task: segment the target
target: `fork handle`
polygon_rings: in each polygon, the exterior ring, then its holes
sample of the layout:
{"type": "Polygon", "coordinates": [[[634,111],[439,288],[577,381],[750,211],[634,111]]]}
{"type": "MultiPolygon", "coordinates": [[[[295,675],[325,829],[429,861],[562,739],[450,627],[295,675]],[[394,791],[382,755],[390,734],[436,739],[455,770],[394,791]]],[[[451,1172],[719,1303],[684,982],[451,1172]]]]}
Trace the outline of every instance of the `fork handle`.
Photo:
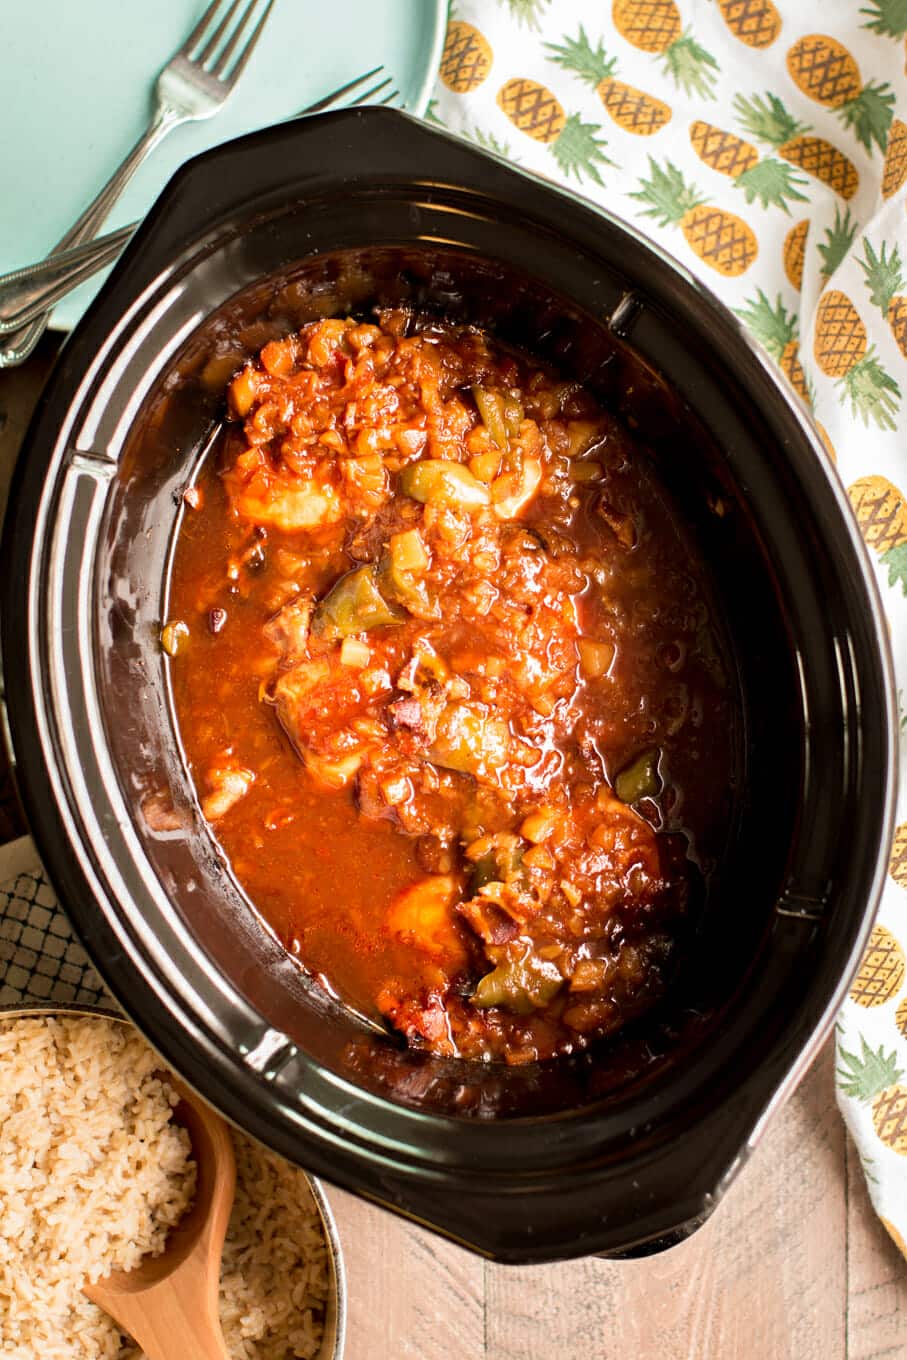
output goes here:
{"type": "Polygon", "coordinates": [[[96,235],[135,172],[148,155],[172,129],[187,118],[170,105],[162,104],[157,107],[154,116],[146,131],[79,217],[51,253],[83,242],[92,238],[96,235]]]}
{"type": "MultiPolygon", "coordinates": [[[[50,253],[52,255],[91,239],[95,236],[138,167],[163,138],[178,124],[186,120],[185,116],[173,106],[163,101],[158,104],[148,128],[99,192],[50,253]]],[[[30,355],[44,331],[49,318],[49,312],[43,312],[22,329],[7,335],[0,351],[0,368],[20,364],[30,355]]]]}
{"type": "Polygon", "coordinates": [[[0,336],[11,334],[21,329],[42,313],[50,310],[57,301],[115,258],[121,251],[135,230],[137,222],[109,234],[57,252],[36,263],[0,276],[0,336]]]}

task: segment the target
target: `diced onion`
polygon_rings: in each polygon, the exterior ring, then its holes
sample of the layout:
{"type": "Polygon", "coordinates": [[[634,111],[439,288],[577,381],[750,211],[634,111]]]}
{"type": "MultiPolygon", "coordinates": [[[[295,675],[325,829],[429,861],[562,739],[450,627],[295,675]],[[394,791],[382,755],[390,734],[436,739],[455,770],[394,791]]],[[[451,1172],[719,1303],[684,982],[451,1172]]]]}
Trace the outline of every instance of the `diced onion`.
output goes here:
{"type": "Polygon", "coordinates": [[[543,842],[554,832],[560,815],[553,809],[543,808],[528,815],[521,824],[520,832],[526,839],[536,844],[543,842]]]}
{"type": "Polygon", "coordinates": [[[613,643],[597,641],[589,638],[580,638],[577,642],[577,648],[579,653],[581,670],[586,679],[597,679],[607,674],[614,658],[615,648],[613,643]]]}
{"type": "Polygon", "coordinates": [[[365,642],[355,637],[345,637],[342,642],[340,652],[340,660],[342,664],[348,667],[360,669],[367,667],[371,659],[371,650],[365,642]]]}

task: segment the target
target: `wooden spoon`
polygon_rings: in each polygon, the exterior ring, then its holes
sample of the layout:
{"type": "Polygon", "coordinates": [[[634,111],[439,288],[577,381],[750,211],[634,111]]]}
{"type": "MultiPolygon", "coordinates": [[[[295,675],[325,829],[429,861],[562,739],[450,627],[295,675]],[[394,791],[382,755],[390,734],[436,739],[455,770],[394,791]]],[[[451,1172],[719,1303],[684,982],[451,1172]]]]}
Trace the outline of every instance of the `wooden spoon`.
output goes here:
{"type": "Polygon", "coordinates": [[[133,1337],[151,1360],[230,1360],[219,1321],[218,1297],[222,1248],[234,1198],[236,1171],[232,1142],[226,1123],[196,1095],[168,1073],[167,1078],[181,1096],[172,1118],[188,1130],[197,1167],[197,1185],[194,1205],[169,1235],[162,1255],[145,1259],[135,1270],[114,1273],[96,1283],[84,1285],[83,1292],[133,1337]]]}

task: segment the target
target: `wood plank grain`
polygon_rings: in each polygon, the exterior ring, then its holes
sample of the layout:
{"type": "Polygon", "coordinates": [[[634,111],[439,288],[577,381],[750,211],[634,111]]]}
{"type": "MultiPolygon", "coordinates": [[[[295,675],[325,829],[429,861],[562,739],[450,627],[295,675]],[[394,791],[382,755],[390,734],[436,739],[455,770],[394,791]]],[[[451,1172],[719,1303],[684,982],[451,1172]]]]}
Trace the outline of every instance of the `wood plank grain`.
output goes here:
{"type": "Polygon", "coordinates": [[[325,1187],[336,1218],[346,1264],[349,1302],[346,1360],[450,1360],[485,1360],[484,1263],[480,1258],[428,1232],[333,1187],[325,1187]]]}
{"type": "MultiPolygon", "coordinates": [[[[486,1270],[487,1292],[487,1360],[607,1360],[616,1355],[623,1324],[615,1313],[622,1303],[620,1292],[611,1286],[612,1276],[623,1268],[586,1257],[577,1261],[545,1266],[512,1267],[489,1264],[486,1270]]],[[[643,1359],[646,1351],[622,1352],[643,1359]]]]}
{"type": "Polygon", "coordinates": [[[662,1255],[624,1264],[590,1261],[523,1270],[488,1267],[487,1360],[587,1360],[616,1360],[629,1355],[676,1360],[846,1360],[845,1290],[846,1220],[842,1126],[833,1101],[830,1053],[827,1049],[796,1095],[774,1121],[753,1158],[709,1222],[691,1240],[662,1255]]]}
{"type": "Polygon", "coordinates": [[[907,1262],[893,1242],[873,1210],[856,1148],[848,1138],[846,1150],[846,1171],[848,1191],[848,1277],[847,1286],[848,1308],[848,1360],[903,1360],[907,1355],[907,1262]]]}

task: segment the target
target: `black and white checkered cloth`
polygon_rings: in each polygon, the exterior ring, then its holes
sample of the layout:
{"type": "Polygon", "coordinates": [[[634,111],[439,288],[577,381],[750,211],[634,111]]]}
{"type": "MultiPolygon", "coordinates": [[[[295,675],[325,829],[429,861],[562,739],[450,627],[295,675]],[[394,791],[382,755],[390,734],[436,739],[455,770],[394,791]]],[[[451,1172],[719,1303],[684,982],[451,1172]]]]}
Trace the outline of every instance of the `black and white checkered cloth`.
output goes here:
{"type": "Polygon", "coordinates": [[[0,1012],[29,1006],[66,1006],[99,1008],[113,1012],[116,1008],[77,940],[45,877],[34,844],[27,837],[0,848],[0,1012]]]}

